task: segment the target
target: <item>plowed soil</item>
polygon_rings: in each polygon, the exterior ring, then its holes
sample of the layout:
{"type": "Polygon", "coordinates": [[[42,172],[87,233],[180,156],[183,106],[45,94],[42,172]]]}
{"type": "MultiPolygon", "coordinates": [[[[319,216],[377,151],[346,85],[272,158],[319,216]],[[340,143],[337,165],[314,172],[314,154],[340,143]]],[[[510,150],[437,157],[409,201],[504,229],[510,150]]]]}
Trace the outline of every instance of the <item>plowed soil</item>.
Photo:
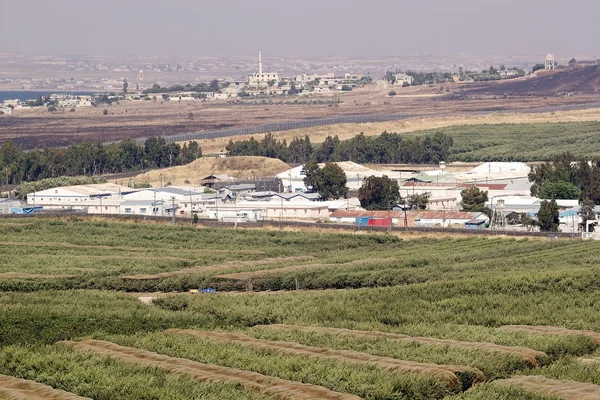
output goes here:
{"type": "Polygon", "coordinates": [[[517,376],[509,379],[493,381],[496,384],[518,388],[535,393],[548,396],[556,396],[564,400],[595,400],[600,399],[600,386],[592,384],[565,380],[554,380],[546,378],[542,376],[517,376]]]}
{"type": "Polygon", "coordinates": [[[0,375],[0,399],[13,400],[29,399],[30,400],[91,400],[91,399],[83,397],[61,390],[55,389],[51,387],[34,381],[26,380],[4,375],[0,375]]]}
{"type": "Polygon", "coordinates": [[[548,356],[543,352],[524,347],[505,346],[492,343],[482,342],[469,342],[446,339],[442,339],[423,337],[415,337],[401,334],[397,334],[377,331],[365,331],[335,328],[304,326],[277,324],[271,325],[264,325],[260,328],[265,328],[279,330],[310,332],[317,332],[335,335],[341,335],[357,337],[377,338],[381,338],[428,345],[435,345],[453,347],[474,350],[491,351],[512,354],[522,357],[525,362],[531,367],[536,367],[538,364],[537,358],[545,358],[548,356]]]}
{"type": "Polygon", "coordinates": [[[380,259],[375,258],[371,259],[356,260],[351,262],[339,264],[318,264],[296,265],[273,269],[227,274],[215,276],[217,278],[239,280],[245,280],[264,277],[281,274],[314,269],[329,268],[334,269],[349,267],[360,266],[395,261],[397,260],[393,258],[384,258],[380,259]]]}
{"type": "Polygon", "coordinates": [[[422,363],[402,360],[386,357],[380,357],[365,353],[347,350],[337,350],[308,346],[290,342],[261,340],[240,333],[203,331],[188,329],[168,329],[166,333],[172,333],[203,337],[216,341],[245,344],[262,349],[279,351],[288,354],[301,357],[306,356],[337,360],[337,361],[370,364],[392,371],[425,375],[433,377],[453,386],[460,385],[456,373],[469,372],[473,374],[475,381],[484,381],[484,374],[478,369],[466,366],[444,365],[429,363],[422,363]]]}
{"type": "Polygon", "coordinates": [[[592,331],[584,330],[573,330],[562,327],[550,326],[539,326],[517,325],[506,325],[508,326],[503,326],[497,329],[509,332],[521,332],[535,334],[562,335],[581,335],[589,337],[596,342],[600,344],[600,333],[592,331]]]}
{"type": "Polygon", "coordinates": [[[268,259],[245,261],[229,261],[218,265],[200,266],[180,270],[154,274],[140,274],[120,277],[123,279],[142,280],[162,279],[175,276],[202,273],[213,272],[252,266],[273,264],[280,263],[300,261],[306,261],[312,259],[312,256],[303,256],[299,257],[267,258],[268,259]]]}
{"type": "Polygon", "coordinates": [[[324,387],[285,380],[252,372],[219,366],[211,364],[204,364],[186,359],[170,357],[156,353],[117,345],[110,342],[91,340],[80,342],[59,342],[64,345],[72,348],[90,351],[95,353],[109,356],[120,360],[158,368],[174,373],[189,376],[201,382],[208,382],[231,381],[240,383],[248,390],[281,399],[300,400],[311,400],[315,399],[332,400],[357,400],[361,398],[350,394],[334,392],[324,387]]]}

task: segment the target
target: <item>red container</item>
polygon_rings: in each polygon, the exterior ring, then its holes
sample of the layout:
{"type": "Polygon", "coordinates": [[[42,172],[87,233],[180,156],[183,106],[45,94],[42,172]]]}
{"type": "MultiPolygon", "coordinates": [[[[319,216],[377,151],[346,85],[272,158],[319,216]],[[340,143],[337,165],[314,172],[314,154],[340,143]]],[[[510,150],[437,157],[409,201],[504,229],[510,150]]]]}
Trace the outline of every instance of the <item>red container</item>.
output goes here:
{"type": "Polygon", "coordinates": [[[373,226],[388,227],[392,225],[392,218],[372,218],[368,220],[368,226],[373,226]]]}

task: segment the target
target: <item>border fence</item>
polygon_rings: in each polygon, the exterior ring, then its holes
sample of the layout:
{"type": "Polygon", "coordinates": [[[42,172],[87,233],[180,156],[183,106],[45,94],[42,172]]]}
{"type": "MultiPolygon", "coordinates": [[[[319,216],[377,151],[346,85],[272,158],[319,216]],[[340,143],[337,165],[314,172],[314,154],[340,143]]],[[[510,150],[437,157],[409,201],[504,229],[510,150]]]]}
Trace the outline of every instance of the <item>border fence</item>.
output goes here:
{"type": "MultiPolygon", "coordinates": [[[[396,113],[388,114],[381,113],[377,114],[365,114],[345,115],[322,118],[288,121],[282,121],[242,127],[216,130],[192,132],[165,136],[161,136],[167,142],[179,142],[195,140],[212,139],[249,135],[253,135],[324,126],[351,123],[369,123],[398,121],[411,118],[432,117],[445,117],[453,114],[445,113],[416,113],[412,114],[396,113]]],[[[533,114],[591,109],[592,108],[600,108],[600,103],[588,103],[559,106],[554,106],[524,109],[506,109],[470,111],[455,113],[462,115],[482,115],[496,113],[512,113],[533,114]]],[[[138,138],[135,143],[142,146],[147,138],[138,138]]]]}

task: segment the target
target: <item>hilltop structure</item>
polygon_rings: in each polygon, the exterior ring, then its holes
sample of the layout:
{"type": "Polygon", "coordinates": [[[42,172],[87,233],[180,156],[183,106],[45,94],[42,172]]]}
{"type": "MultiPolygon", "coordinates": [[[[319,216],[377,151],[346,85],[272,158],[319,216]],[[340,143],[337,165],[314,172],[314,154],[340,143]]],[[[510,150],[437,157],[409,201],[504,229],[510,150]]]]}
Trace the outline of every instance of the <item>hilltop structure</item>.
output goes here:
{"type": "Polygon", "coordinates": [[[248,85],[255,87],[265,87],[269,85],[269,82],[275,83],[279,82],[279,77],[277,72],[271,72],[263,73],[262,62],[262,53],[263,52],[259,51],[259,68],[258,73],[251,74],[248,78],[248,85]]]}

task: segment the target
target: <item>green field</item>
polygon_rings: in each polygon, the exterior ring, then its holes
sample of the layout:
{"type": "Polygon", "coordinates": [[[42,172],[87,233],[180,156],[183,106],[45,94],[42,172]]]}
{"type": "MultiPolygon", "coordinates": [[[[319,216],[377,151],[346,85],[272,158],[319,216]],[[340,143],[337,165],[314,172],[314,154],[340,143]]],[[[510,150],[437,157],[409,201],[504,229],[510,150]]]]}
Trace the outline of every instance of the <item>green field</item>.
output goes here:
{"type": "Polygon", "coordinates": [[[503,379],[527,374],[600,385],[600,365],[580,360],[600,356],[599,340],[587,334],[537,334],[498,329],[505,325],[545,325],[600,332],[600,271],[597,266],[600,243],[571,240],[442,237],[438,238],[248,229],[209,229],[136,221],[107,222],[88,219],[0,219],[0,374],[31,380],[93,399],[249,399],[302,398],[298,390],[326,390],[325,399],[408,399],[548,399],[555,398],[501,384],[503,379]],[[133,292],[163,291],[183,292],[200,287],[217,287],[218,294],[171,294],[144,305],[133,292]],[[204,369],[217,367],[231,375],[217,379],[204,369]],[[108,349],[105,341],[129,348],[108,349]],[[244,292],[250,278],[255,293],[244,292]],[[168,331],[173,327],[192,331],[168,331]]]}
{"type": "Polygon", "coordinates": [[[484,125],[462,125],[438,129],[421,131],[414,133],[420,135],[430,135],[440,132],[450,135],[455,141],[450,153],[449,161],[547,161],[552,159],[554,155],[569,152],[576,156],[591,159],[597,158],[600,153],[600,122],[567,122],[561,123],[494,124],[484,125]]]}

